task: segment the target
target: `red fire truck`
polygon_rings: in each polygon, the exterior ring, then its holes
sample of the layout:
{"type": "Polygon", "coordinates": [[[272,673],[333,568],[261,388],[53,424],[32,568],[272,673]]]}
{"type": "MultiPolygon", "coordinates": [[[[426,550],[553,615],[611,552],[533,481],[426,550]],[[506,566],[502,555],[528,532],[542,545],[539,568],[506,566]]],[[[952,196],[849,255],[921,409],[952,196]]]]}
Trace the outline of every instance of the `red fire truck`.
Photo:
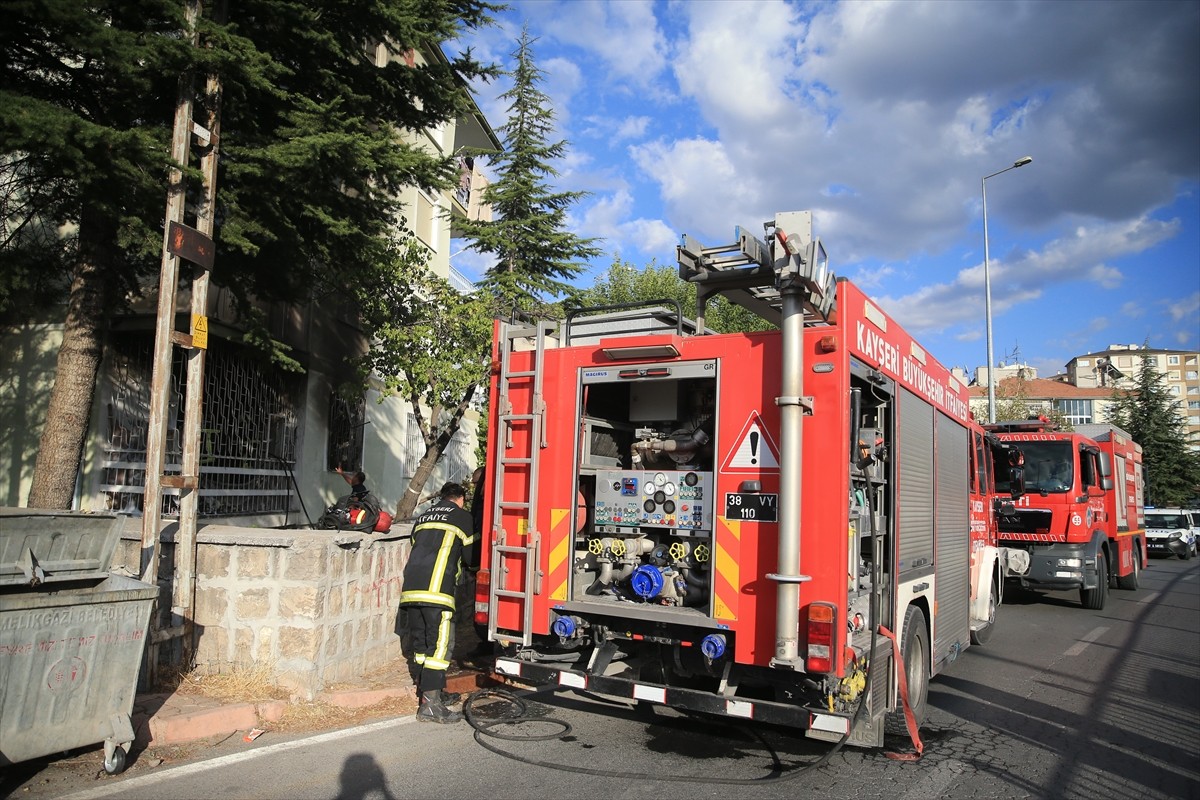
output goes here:
{"type": "Polygon", "coordinates": [[[1009,477],[1010,450],[972,420],[965,387],[852,283],[833,277],[807,211],[776,214],[765,241],[739,228],[734,244],[706,248],[687,236],[678,250],[681,277],[698,285],[695,323],[665,309],[614,307],[576,312],[560,323],[496,325],[482,567],[478,577],[476,620],[499,646],[496,672],[532,683],[799,727],[816,739],[882,746],[886,714],[920,720],[926,708],[928,681],[992,631],[1008,566],[1006,551],[996,543],[993,520],[1006,499],[994,497],[994,476],[1009,477]],[[705,304],[718,293],[764,316],[777,330],[713,335],[704,328],[705,304]]]}
{"type": "Polygon", "coordinates": [[[1028,570],[1013,569],[1011,578],[1027,588],[1054,590],[1079,589],[1082,607],[1098,610],[1104,608],[1110,587],[1137,590],[1140,570],[1147,565],[1141,447],[1124,431],[1112,425],[1082,425],[1070,433],[1043,419],[997,423],[987,426],[1000,440],[1018,448],[1024,455],[1025,493],[1016,504],[1015,513],[1000,516],[1000,543],[1011,550],[1025,550],[1029,555],[1028,570]]]}

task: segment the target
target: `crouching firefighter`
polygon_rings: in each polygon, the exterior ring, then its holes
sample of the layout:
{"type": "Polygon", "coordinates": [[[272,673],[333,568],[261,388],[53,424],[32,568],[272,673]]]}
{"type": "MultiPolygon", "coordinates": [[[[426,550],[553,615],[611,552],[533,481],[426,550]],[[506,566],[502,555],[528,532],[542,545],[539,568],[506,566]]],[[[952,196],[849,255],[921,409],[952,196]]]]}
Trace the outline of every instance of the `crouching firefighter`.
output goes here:
{"type": "Polygon", "coordinates": [[[403,589],[399,603],[407,610],[416,672],[415,680],[420,696],[417,720],[454,724],[464,716],[448,707],[460,699],[460,695],[445,693],[446,676],[453,650],[456,603],[455,591],[460,571],[468,564],[475,564],[476,539],[470,514],[463,509],[465,490],[461,484],[448,482],[440,489],[440,500],[416,519],[411,536],[411,550],[403,575],[403,589]]]}

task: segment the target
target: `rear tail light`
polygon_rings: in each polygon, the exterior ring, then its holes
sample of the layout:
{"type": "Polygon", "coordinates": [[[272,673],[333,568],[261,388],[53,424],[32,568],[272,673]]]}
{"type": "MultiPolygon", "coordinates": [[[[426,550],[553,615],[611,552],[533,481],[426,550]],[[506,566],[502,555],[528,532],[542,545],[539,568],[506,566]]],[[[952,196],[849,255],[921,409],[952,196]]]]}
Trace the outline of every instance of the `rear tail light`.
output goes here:
{"type": "Polygon", "coordinates": [[[482,625],[488,625],[488,602],[490,583],[490,570],[484,569],[480,569],[476,574],[475,578],[476,582],[476,597],[474,619],[475,623],[482,625]]]}
{"type": "Polygon", "coordinates": [[[833,653],[838,652],[836,637],[837,629],[836,621],[837,613],[834,605],[823,603],[813,603],[809,605],[807,624],[807,638],[806,671],[812,673],[829,673],[834,671],[833,653]]]}

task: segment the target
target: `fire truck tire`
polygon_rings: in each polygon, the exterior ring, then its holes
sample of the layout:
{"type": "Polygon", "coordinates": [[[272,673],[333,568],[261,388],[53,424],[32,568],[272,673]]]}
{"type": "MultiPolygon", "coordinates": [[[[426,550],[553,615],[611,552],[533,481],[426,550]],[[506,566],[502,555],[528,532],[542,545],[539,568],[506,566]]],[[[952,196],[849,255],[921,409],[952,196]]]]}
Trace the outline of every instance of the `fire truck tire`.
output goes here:
{"type": "Polygon", "coordinates": [[[994,631],[995,621],[999,602],[997,585],[993,579],[990,583],[990,591],[987,622],[977,629],[970,632],[970,640],[973,645],[986,645],[991,638],[994,631]]]}
{"type": "Polygon", "coordinates": [[[1117,587],[1122,590],[1133,591],[1139,589],[1140,557],[1139,553],[1135,550],[1132,555],[1132,568],[1129,574],[1125,576],[1119,576],[1117,579],[1117,587]]]}
{"type": "Polygon", "coordinates": [[[1096,560],[1097,570],[1097,586],[1091,589],[1081,588],[1080,593],[1081,604],[1085,608],[1091,610],[1102,610],[1105,606],[1107,600],[1109,581],[1106,556],[1102,552],[1097,554],[1096,560]]]}
{"type": "MultiPolygon", "coordinates": [[[[929,648],[924,614],[919,607],[911,605],[905,613],[901,654],[903,660],[909,705],[918,728],[923,724],[927,712],[929,680],[929,648]]],[[[898,708],[886,716],[885,731],[906,734],[907,730],[902,702],[898,699],[898,708]]]]}

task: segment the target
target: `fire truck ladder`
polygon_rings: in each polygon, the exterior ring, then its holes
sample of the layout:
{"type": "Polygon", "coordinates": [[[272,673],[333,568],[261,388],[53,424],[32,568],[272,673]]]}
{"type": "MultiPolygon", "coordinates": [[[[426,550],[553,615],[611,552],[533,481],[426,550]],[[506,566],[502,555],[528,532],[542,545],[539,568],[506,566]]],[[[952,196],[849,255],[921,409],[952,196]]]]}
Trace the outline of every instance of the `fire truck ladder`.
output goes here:
{"type": "Polygon", "coordinates": [[[540,590],[542,572],[539,567],[540,534],[536,527],[539,479],[539,458],[541,449],[547,446],[545,435],[543,384],[543,364],[547,338],[556,328],[557,322],[541,321],[529,328],[505,324],[498,383],[498,430],[495,435],[502,437],[502,445],[496,466],[493,484],[493,508],[498,519],[509,508],[525,512],[518,519],[517,538],[523,538],[523,544],[511,544],[510,531],[494,536],[491,554],[491,578],[489,594],[489,640],[526,646],[532,644],[533,598],[540,590]],[[496,608],[501,597],[519,601],[522,606],[520,635],[498,631],[496,608]],[[512,384],[533,379],[533,394],[529,413],[514,413],[511,398],[512,384]],[[511,360],[517,341],[531,339],[535,342],[532,370],[513,370],[511,360]],[[505,484],[516,472],[528,472],[528,492],[524,501],[505,500],[505,484]],[[513,424],[528,426],[528,452],[510,455],[509,451],[514,447],[513,424]],[[523,579],[520,591],[505,588],[513,559],[523,562],[523,579]]]}

